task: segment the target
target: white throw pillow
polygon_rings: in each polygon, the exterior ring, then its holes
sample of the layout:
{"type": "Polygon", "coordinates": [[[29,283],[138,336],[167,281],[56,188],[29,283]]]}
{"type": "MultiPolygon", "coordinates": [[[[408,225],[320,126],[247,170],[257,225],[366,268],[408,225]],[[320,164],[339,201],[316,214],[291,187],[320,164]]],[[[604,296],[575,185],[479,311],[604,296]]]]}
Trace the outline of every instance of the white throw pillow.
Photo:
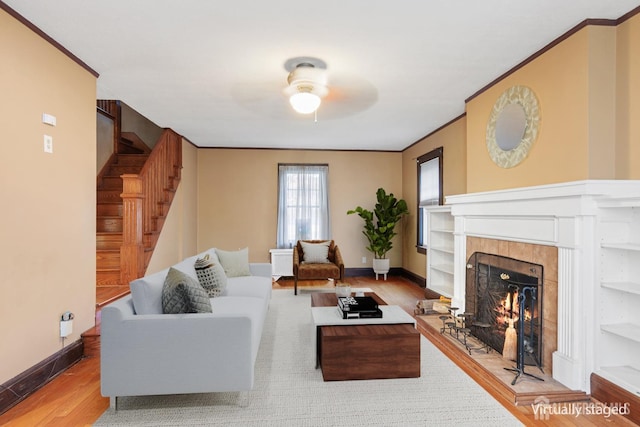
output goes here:
{"type": "Polygon", "coordinates": [[[196,260],[194,267],[200,284],[207,292],[210,298],[216,297],[224,293],[227,285],[227,278],[223,268],[220,264],[217,257],[211,257],[208,253],[206,255],[196,260]]]}
{"type": "Polygon", "coordinates": [[[216,253],[227,277],[231,277],[250,276],[251,274],[249,265],[248,248],[246,248],[236,251],[227,251],[216,249],[216,253]]]}
{"type": "Polygon", "coordinates": [[[300,241],[303,251],[303,262],[308,263],[329,263],[328,256],[330,241],[315,243],[304,242],[300,241]]]}

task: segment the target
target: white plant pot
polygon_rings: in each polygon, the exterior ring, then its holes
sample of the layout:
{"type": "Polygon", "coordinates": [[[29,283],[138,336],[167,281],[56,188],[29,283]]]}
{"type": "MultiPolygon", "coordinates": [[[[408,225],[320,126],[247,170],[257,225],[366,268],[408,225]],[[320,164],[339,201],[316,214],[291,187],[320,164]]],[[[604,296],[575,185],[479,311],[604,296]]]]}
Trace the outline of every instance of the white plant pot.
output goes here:
{"type": "Polygon", "coordinates": [[[374,272],[376,275],[376,280],[378,280],[378,275],[382,274],[383,276],[384,274],[384,279],[386,282],[387,276],[388,271],[389,273],[390,267],[390,260],[385,258],[383,259],[378,259],[374,258],[373,261],[373,268],[374,272]]]}

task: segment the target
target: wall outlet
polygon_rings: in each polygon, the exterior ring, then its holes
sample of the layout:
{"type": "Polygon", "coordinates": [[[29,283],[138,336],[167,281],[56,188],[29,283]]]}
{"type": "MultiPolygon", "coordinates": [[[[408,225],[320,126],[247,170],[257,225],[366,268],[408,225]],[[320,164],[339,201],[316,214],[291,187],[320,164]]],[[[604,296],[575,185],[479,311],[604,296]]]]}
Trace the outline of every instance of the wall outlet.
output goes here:
{"type": "Polygon", "coordinates": [[[44,137],[44,152],[49,153],[53,153],[53,137],[45,134],[44,137]]]}
{"type": "Polygon", "coordinates": [[[362,258],[362,263],[365,264],[367,263],[367,258],[368,257],[364,256],[362,258]]]}

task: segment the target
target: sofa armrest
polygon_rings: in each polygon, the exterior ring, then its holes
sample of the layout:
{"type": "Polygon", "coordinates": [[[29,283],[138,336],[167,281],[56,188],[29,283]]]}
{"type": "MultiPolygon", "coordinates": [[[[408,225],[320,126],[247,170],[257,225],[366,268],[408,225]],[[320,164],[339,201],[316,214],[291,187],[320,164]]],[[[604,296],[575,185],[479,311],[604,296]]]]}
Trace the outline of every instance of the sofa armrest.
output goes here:
{"type": "Polygon", "coordinates": [[[269,277],[269,279],[272,275],[272,267],[271,263],[250,263],[250,270],[252,275],[254,276],[269,277]]]}

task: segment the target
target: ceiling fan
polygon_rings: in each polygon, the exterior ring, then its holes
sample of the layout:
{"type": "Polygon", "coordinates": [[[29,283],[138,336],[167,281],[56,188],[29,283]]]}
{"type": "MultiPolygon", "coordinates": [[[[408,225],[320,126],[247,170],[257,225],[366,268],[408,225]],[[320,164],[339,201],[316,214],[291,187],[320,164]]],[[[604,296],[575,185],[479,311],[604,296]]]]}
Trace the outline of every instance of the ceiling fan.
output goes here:
{"type": "Polygon", "coordinates": [[[285,68],[289,73],[287,80],[289,86],[285,88],[283,92],[289,99],[290,104],[296,112],[303,114],[308,114],[316,112],[321,103],[322,98],[326,97],[328,93],[327,81],[326,64],[317,58],[308,58],[293,58],[285,62],[285,68]]]}
{"type": "Polygon", "coordinates": [[[278,81],[273,76],[271,81],[245,82],[236,84],[232,91],[233,98],[243,107],[261,115],[276,118],[290,118],[294,115],[307,115],[313,113],[324,120],[340,119],[368,109],[378,101],[378,91],[366,78],[328,69],[326,62],[318,58],[305,56],[289,58],[284,64],[284,69],[288,74],[281,73],[278,81]]]}

